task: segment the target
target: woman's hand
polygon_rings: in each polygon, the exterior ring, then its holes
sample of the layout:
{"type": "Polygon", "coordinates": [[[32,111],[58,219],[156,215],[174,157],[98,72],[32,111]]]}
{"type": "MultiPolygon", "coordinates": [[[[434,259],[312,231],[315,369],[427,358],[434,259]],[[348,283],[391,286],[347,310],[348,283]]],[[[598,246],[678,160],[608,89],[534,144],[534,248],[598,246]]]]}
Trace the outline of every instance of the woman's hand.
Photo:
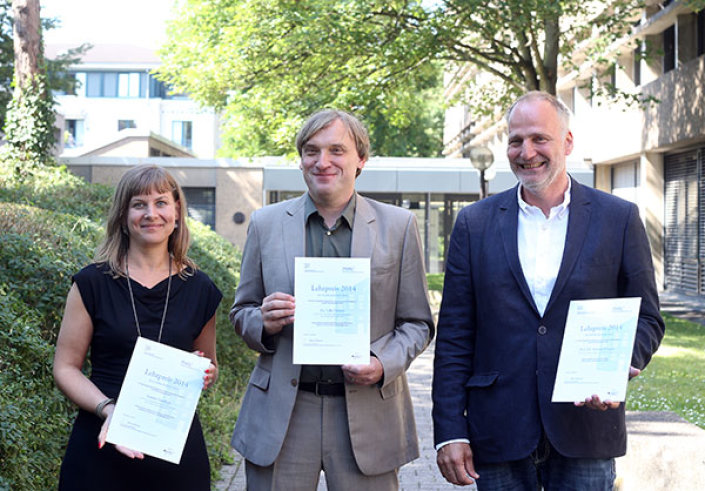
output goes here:
{"type": "MultiPolygon", "coordinates": [[[[106,442],[107,433],[115,406],[114,404],[109,404],[103,409],[103,413],[107,415],[107,416],[102,425],[98,438],[98,445],[99,449],[102,449],[106,442]]],[[[141,460],[144,459],[144,455],[140,452],[132,450],[126,447],[119,445],[115,445],[116,450],[127,457],[133,459],[137,459],[141,460]]]]}
{"type": "Polygon", "coordinates": [[[203,390],[207,389],[214,384],[216,380],[217,374],[216,366],[212,363],[210,363],[208,369],[206,369],[204,379],[203,390]]]}
{"type": "MultiPolygon", "coordinates": [[[[205,390],[212,386],[215,382],[217,378],[217,372],[218,374],[217,368],[215,364],[211,362],[208,367],[205,371],[205,374],[203,378],[203,390],[205,390]]],[[[192,353],[201,357],[205,356],[202,351],[197,350],[192,353]]]]}

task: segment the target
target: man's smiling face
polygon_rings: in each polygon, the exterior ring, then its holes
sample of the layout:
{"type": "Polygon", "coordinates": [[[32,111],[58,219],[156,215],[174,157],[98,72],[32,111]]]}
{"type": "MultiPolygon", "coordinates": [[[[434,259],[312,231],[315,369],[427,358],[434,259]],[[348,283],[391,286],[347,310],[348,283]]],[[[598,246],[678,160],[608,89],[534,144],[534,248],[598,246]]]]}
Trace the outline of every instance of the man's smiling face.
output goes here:
{"type": "Polygon", "coordinates": [[[512,170],[527,192],[538,195],[544,193],[553,186],[562,186],[563,182],[557,178],[566,173],[566,157],[573,150],[573,136],[567,129],[552,104],[546,100],[536,99],[528,99],[516,105],[511,114],[508,125],[509,134],[507,154],[512,170]]]}

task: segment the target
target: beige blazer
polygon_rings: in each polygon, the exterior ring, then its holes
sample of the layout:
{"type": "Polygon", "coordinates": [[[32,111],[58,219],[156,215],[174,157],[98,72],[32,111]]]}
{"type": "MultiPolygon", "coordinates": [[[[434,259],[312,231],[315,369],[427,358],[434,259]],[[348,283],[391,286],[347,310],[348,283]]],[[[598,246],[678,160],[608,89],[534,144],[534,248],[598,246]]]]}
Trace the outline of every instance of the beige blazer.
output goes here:
{"type": "MultiPolygon", "coordinates": [[[[419,452],[413,410],[405,373],[411,363],[427,346],[434,333],[434,326],[428,302],[427,287],[418,230],[414,215],[407,210],[367,199],[358,195],[352,234],[351,257],[371,257],[371,351],[382,363],[384,369],[383,386],[366,386],[346,385],[346,403],[352,447],[359,469],[368,476],[390,471],[418,457],[419,452]]],[[[286,326],[267,347],[262,342],[263,325],[260,306],[264,297],[276,291],[294,294],[294,257],[305,256],[304,196],[265,207],[252,214],[242,261],[241,275],[230,317],[236,329],[248,346],[261,353],[249,381],[231,443],[246,459],[260,466],[268,466],[274,463],[282,447],[295,401],[301,366],[292,364],[292,325],[286,326]]]]}

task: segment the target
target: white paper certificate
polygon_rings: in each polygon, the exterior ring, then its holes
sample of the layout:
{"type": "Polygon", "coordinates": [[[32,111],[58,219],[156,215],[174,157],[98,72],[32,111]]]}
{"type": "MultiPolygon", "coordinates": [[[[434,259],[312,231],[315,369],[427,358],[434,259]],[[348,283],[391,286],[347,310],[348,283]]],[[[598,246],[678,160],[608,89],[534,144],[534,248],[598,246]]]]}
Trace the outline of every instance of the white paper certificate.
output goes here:
{"type": "Polygon", "coordinates": [[[641,300],[637,298],[623,298],[571,301],[567,318],[563,342],[559,360],[552,402],[575,402],[582,401],[596,393],[603,401],[621,402],[625,400],[630,365],[641,300]]]}
{"type": "Polygon", "coordinates": [[[370,360],[370,258],[326,258],[296,257],[295,262],[295,290],[296,308],[294,330],[293,363],[314,365],[369,364],[370,360]]]}
{"type": "Polygon", "coordinates": [[[202,389],[204,373],[211,360],[142,337],[138,337],[107,433],[107,441],[174,463],[179,463],[202,389]]]}

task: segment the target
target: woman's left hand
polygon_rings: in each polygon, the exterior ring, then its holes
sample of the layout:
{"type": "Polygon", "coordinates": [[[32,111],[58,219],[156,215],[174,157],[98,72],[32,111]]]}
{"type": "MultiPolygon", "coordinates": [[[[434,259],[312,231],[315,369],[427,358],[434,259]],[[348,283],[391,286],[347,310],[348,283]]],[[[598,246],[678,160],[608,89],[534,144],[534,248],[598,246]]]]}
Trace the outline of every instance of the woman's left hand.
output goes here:
{"type": "MultiPolygon", "coordinates": [[[[115,406],[114,404],[108,404],[102,411],[107,414],[107,416],[102,425],[98,438],[98,446],[99,450],[102,449],[105,444],[108,430],[112,417],[115,406]]],[[[144,453],[130,449],[121,445],[115,445],[115,449],[127,457],[132,459],[136,459],[140,460],[144,459],[144,453]]]]}
{"type": "MultiPolygon", "coordinates": [[[[217,370],[216,366],[211,362],[206,370],[203,379],[203,390],[205,390],[212,386],[215,382],[217,377],[217,370]]],[[[204,353],[201,351],[195,351],[194,354],[203,357],[204,353]]]]}

